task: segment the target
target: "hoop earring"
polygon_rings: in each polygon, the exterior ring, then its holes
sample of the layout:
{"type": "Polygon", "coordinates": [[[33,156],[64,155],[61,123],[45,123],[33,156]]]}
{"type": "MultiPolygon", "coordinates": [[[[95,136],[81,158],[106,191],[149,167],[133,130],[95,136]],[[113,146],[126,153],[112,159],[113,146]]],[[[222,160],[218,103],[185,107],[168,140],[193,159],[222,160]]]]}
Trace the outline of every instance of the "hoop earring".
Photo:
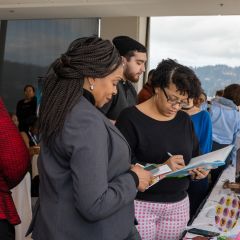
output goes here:
{"type": "Polygon", "coordinates": [[[94,87],[94,85],[92,83],[90,86],[90,90],[93,91],[94,87]]]}

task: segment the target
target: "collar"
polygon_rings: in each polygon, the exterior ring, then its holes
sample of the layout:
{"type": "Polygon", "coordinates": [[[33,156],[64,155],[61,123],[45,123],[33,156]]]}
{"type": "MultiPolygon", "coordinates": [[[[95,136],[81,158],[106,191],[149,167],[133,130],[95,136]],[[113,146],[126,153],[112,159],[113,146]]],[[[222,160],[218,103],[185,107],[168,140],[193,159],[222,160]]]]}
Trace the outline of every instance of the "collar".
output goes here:
{"type": "Polygon", "coordinates": [[[235,103],[231,100],[223,97],[215,97],[212,101],[212,103],[217,103],[223,105],[223,106],[231,108],[238,111],[238,108],[235,103]]]}
{"type": "Polygon", "coordinates": [[[91,103],[95,106],[95,100],[93,94],[89,91],[85,89],[83,89],[83,96],[91,103]]]}

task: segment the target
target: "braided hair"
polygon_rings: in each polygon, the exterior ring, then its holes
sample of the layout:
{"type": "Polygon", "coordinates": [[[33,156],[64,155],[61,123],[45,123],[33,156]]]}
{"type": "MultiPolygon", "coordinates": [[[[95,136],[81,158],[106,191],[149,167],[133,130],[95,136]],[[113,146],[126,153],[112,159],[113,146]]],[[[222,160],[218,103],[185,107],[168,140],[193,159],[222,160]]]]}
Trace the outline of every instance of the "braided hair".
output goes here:
{"type": "Polygon", "coordinates": [[[92,77],[101,78],[108,75],[118,68],[121,63],[121,58],[117,50],[110,41],[95,37],[85,38],[79,38],[73,41],[66,52],[52,63],[45,78],[43,83],[42,98],[39,113],[39,131],[43,140],[49,147],[56,137],[62,131],[66,115],[79,100],[83,93],[83,89],[84,77],[92,77]]]}
{"type": "Polygon", "coordinates": [[[168,87],[170,83],[171,83],[175,84],[177,89],[180,93],[180,94],[184,94],[187,93],[189,99],[190,98],[198,98],[202,92],[201,83],[200,81],[194,72],[194,71],[187,67],[178,63],[175,61],[171,59],[165,59],[167,60],[162,60],[158,65],[153,74],[152,79],[152,85],[154,88],[157,87],[164,88],[168,87]]]}

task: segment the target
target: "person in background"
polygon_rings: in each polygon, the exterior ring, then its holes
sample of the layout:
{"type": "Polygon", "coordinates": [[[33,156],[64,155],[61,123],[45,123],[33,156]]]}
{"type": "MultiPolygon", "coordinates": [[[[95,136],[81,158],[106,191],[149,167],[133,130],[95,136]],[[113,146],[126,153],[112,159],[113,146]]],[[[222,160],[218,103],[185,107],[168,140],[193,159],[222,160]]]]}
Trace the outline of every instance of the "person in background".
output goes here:
{"type": "Polygon", "coordinates": [[[217,90],[215,94],[215,97],[222,97],[224,93],[224,90],[222,89],[218,90],[217,90]]]}
{"type": "Polygon", "coordinates": [[[146,83],[145,83],[143,87],[138,94],[138,104],[139,104],[147,100],[153,96],[154,94],[153,89],[151,85],[151,80],[154,70],[155,69],[153,69],[149,71],[148,75],[148,79],[146,83]]]}
{"type": "MultiPolygon", "coordinates": [[[[20,131],[20,135],[21,135],[24,142],[27,148],[29,149],[29,140],[28,136],[26,132],[22,131],[21,133],[20,131]]],[[[18,128],[19,128],[19,124],[18,117],[17,118],[16,114],[12,113],[9,113],[10,116],[13,122],[16,126],[18,128]]]]}
{"type": "Polygon", "coordinates": [[[10,190],[16,186],[23,178],[29,168],[30,160],[27,148],[24,143],[16,127],[12,121],[1,99],[0,100],[0,240],[15,240],[15,231],[14,226],[21,222],[13,201],[10,190]]]}
{"type": "Polygon", "coordinates": [[[32,158],[32,169],[31,174],[32,178],[31,185],[31,196],[34,197],[39,197],[39,178],[37,164],[37,158],[40,152],[40,142],[39,135],[38,122],[38,118],[36,118],[30,126],[27,134],[29,142],[29,151],[32,158]]]}
{"type": "Polygon", "coordinates": [[[112,100],[101,108],[101,110],[107,117],[115,122],[119,115],[122,110],[130,106],[133,106],[137,104],[137,93],[132,83],[137,83],[140,77],[145,70],[145,66],[147,59],[146,48],[142,44],[135,40],[127,36],[117,36],[112,41],[115,46],[118,50],[123,60],[123,77],[119,82],[117,88],[117,93],[113,96],[112,100]]]}
{"type": "Polygon", "coordinates": [[[38,122],[38,118],[36,116],[35,120],[34,118],[31,124],[30,123],[29,129],[27,133],[29,139],[29,143],[30,147],[37,146],[39,146],[40,139],[39,138],[38,122]]]}
{"type": "MultiPolygon", "coordinates": [[[[29,129],[27,133],[22,131],[20,134],[21,135],[26,146],[28,148],[31,160],[31,166],[30,170],[31,178],[31,197],[39,197],[39,178],[37,164],[37,156],[39,155],[40,149],[39,139],[38,132],[38,119],[36,118],[33,123],[29,126],[29,129]]],[[[9,113],[12,120],[18,129],[18,127],[19,123],[16,115],[12,113],[9,113]]],[[[29,177],[26,174],[25,178],[29,177]]],[[[16,191],[19,192],[19,191],[20,190],[16,191]]]]}
{"type": "MultiPolygon", "coordinates": [[[[194,127],[195,133],[198,139],[200,147],[200,153],[205,154],[212,151],[212,125],[210,116],[208,112],[200,109],[201,105],[204,101],[204,97],[205,95],[203,91],[198,98],[189,98],[189,105],[182,110],[189,114],[193,123],[194,127]]],[[[191,181],[189,187],[188,192],[190,203],[190,221],[193,220],[197,210],[201,204],[204,200],[208,193],[208,178],[206,178],[196,181],[191,181]]]]}
{"type": "MultiPolygon", "coordinates": [[[[16,226],[15,227],[15,240],[30,239],[31,239],[30,236],[26,238],[25,235],[32,218],[32,209],[31,192],[31,188],[32,186],[31,181],[31,177],[30,172],[25,174],[25,176],[20,183],[11,190],[14,203],[18,213],[21,220],[21,223],[16,226]]],[[[26,146],[29,150],[30,158],[32,161],[32,155],[29,148],[29,139],[26,133],[24,132],[20,132],[20,136],[21,135],[26,146]]],[[[13,113],[9,113],[10,116],[13,122],[16,125],[17,129],[19,124],[17,116],[13,113]]]]}
{"type": "Polygon", "coordinates": [[[24,99],[20,100],[17,104],[16,110],[16,114],[18,118],[19,124],[19,129],[21,133],[23,131],[27,133],[30,125],[31,125],[36,117],[37,103],[37,99],[35,95],[35,88],[31,85],[26,85],[24,88],[24,99]]]}
{"type": "Polygon", "coordinates": [[[33,240],[64,240],[69,239],[74,240],[83,239],[94,240],[99,239],[110,240],[114,239],[123,240],[135,240],[141,239],[134,225],[134,199],[138,190],[143,192],[148,187],[152,179],[151,173],[138,166],[131,166],[130,149],[124,137],[118,130],[98,109],[111,100],[112,96],[117,93],[117,85],[123,74],[122,60],[117,50],[110,41],[95,37],[77,39],[71,43],[67,51],[59,58],[54,61],[43,83],[42,99],[39,114],[39,129],[41,136],[41,149],[38,161],[40,181],[39,197],[40,201],[36,206],[33,222],[33,240]]]}
{"type": "Polygon", "coordinates": [[[203,91],[202,92],[199,97],[199,98],[194,100],[194,104],[201,110],[209,111],[208,110],[209,106],[209,102],[208,102],[206,93],[203,91]]]}
{"type": "Polygon", "coordinates": [[[213,98],[210,110],[210,115],[212,123],[212,127],[213,151],[224,147],[230,144],[235,144],[232,152],[228,159],[226,160],[226,164],[216,169],[211,170],[211,187],[213,187],[219,177],[224,169],[231,163],[236,164],[236,154],[237,150],[240,146],[237,144],[240,133],[240,115],[239,111],[240,103],[240,84],[231,84],[225,88],[222,97],[213,98]]]}
{"type": "MultiPolygon", "coordinates": [[[[170,59],[161,61],[153,73],[152,81],[152,85],[154,89],[154,95],[148,100],[138,105],[123,110],[118,119],[116,125],[127,140],[132,150],[132,163],[138,162],[142,164],[150,163],[163,164],[167,164],[174,171],[182,168],[187,165],[192,157],[199,155],[199,145],[194,130],[192,122],[187,113],[181,111],[181,108],[189,105],[188,99],[200,96],[201,86],[200,81],[192,70],[170,59]]],[[[189,201],[187,191],[191,178],[188,176],[180,178],[165,178],[144,192],[137,194],[135,205],[135,213],[139,224],[137,227],[143,240],[177,240],[179,239],[189,220],[189,201]]],[[[201,168],[192,170],[191,174],[193,179],[201,179],[206,177],[208,172],[201,168]]]]}
{"type": "MultiPolygon", "coordinates": [[[[25,144],[29,150],[30,156],[32,156],[35,154],[39,154],[40,147],[39,144],[38,127],[38,118],[34,118],[36,119],[33,119],[31,125],[30,123],[29,129],[27,132],[21,131],[20,134],[22,137],[25,144]]],[[[17,117],[16,114],[12,113],[9,113],[10,116],[13,122],[16,126],[18,129],[19,125],[19,122],[17,117]]]]}

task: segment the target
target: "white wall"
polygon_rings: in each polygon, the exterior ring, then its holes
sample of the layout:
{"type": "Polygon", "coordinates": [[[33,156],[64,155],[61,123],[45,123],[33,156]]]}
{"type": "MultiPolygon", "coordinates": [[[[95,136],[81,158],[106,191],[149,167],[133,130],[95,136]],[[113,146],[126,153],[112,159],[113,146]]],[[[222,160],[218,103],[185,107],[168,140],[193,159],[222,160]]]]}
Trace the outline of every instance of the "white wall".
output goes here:
{"type": "MultiPolygon", "coordinates": [[[[126,35],[133,38],[141,43],[145,46],[146,46],[147,40],[147,17],[103,17],[105,18],[101,18],[100,25],[100,36],[104,39],[108,39],[112,40],[115,36],[122,35],[126,35]]],[[[135,86],[137,90],[137,91],[141,90],[143,83],[143,76],[135,86]]]]}

